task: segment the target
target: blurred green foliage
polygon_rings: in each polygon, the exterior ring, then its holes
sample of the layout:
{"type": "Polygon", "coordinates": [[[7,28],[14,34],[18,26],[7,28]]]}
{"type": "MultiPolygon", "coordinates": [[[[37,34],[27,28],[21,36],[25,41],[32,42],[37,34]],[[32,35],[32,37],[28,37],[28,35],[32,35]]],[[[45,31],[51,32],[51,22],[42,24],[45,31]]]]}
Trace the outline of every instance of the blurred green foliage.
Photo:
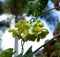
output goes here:
{"type": "Polygon", "coordinates": [[[0,0],[0,15],[4,12],[3,9],[3,4],[0,0]]]}
{"type": "Polygon", "coordinates": [[[0,57],[12,57],[12,55],[16,52],[12,50],[14,49],[12,48],[10,48],[0,53],[0,57]]]}

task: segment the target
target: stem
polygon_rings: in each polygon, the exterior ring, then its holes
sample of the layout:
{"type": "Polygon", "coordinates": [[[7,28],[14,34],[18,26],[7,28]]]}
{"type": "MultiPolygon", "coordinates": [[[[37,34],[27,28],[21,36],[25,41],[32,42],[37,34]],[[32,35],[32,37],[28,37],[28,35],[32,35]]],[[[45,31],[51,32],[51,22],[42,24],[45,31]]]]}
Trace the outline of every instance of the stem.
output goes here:
{"type": "Polygon", "coordinates": [[[33,52],[33,54],[34,54],[43,47],[47,45],[47,44],[51,42],[57,37],[57,39],[59,35],[60,37],[60,33],[58,34],[51,39],[51,40],[44,44],[33,52]]]}
{"type": "Polygon", "coordinates": [[[60,8],[60,6],[56,7],[45,11],[42,11],[42,13],[45,13],[54,9],[60,8]]]}

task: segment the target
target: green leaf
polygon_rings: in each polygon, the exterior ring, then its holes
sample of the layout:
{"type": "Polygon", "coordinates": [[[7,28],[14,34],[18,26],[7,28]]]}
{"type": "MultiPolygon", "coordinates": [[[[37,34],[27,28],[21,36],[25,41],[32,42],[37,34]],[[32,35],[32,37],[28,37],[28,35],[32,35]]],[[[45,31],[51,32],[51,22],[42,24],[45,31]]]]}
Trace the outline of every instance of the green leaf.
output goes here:
{"type": "Polygon", "coordinates": [[[58,22],[57,24],[57,28],[60,32],[60,22],[58,22]]]}
{"type": "Polygon", "coordinates": [[[30,27],[30,26],[29,22],[28,24],[26,20],[20,20],[15,26],[17,29],[18,27],[18,32],[21,33],[22,33],[22,32],[26,34],[28,31],[30,27]]]}
{"type": "Polygon", "coordinates": [[[13,53],[13,48],[10,48],[4,51],[0,54],[0,57],[12,57],[12,55],[16,52],[14,51],[13,53]]]}
{"type": "Polygon", "coordinates": [[[22,54],[22,53],[17,56],[18,57],[24,57],[22,54]]]}
{"type": "Polygon", "coordinates": [[[33,57],[32,46],[31,46],[24,55],[24,57],[33,57]]]}
{"type": "Polygon", "coordinates": [[[60,50],[60,42],[56,42],[58,43],[55,43],[53,51],[54,50],[60,50]]]}
{"type": "Polygon", "coordinates": [[[47,57],[47,56],[43,54],[44,55],[38,55],[38,57],[47,57]]]}
{"type": "Polygon", "coordinates": [[[54,3],[56,3],[58,1],[56,0],[50,0],[54,3]]]}
{"type": "Polygon", "coordinates": [[[34,40],[38,37],[37,36],[36,34],[27,34],[25,37],[25,41],[29,41],[27,40],[32,41],[36,41],[34,40]]]}
{"type": "Polygon", "coordinates": [[[1,47],[0,48],[0,53],[3,51],[1,47]]]}
{"type": "Polygon", "coordinates": [[[29,10],[27,14],[28,15],[32,14],[33,16],[37,17],[42,14],[42,12],[46,6],[48,2],[48,0],[33,0],[35,1],[31,1],[28,3],[29,9],[29,10]]]}
{"type": "Polygon", "coordinates": [[[18,39],[22,38],[21,37],[21,34],[20,36],[16,30],[12,32],[13,37],[17,38],[18,39]]]}
{"type": "Polygon", "coordinates": [[[46,29],[42,29],[40,33],[37,35],[42,39],[50,32],[46,29]]]}
{"type": "Polygon", "coordinates": [[[18,57],[33,57],[32,46],[31,46],[24,55],[22,53],[17,56],[18,57]]]}

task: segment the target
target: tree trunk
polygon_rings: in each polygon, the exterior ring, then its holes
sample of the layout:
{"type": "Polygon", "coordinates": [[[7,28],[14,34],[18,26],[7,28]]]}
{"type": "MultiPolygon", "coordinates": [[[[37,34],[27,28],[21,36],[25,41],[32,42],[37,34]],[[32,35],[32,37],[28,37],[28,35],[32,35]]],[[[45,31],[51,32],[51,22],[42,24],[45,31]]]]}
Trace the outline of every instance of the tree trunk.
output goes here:
{"type": "MultiPolygon", "coordinates": [[[[15,37],[14,49],[16,52],[14,55],[14,57],[16,57],[18,54],[18,41],[15,37]]],[[[19,19],[18,20],[18,15],[16,13],[15,18],[15,23],[17,23],[19,19]]],[[[21,13],[20,17],[20,21],[22,18],[24,21],[24,18],[21,13]]]]}
{"type": "MultiPolygon", "coordinates": [[[[15,38],[14,46],[14,50],[17,52],[14,54],[14,57],[16,57],[18,54],[18,39],[15,38]]],[[[18,21],[18,15],[15,15],[15,23],[19,22],[18,21]]]]}

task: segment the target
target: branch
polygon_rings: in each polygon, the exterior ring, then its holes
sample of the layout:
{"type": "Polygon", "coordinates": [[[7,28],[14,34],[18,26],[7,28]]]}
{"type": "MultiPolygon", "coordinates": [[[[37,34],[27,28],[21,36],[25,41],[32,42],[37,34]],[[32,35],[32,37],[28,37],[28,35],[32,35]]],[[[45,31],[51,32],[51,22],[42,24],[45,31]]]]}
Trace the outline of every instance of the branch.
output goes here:
{"type": "Polygon", "coordinates": [[[43,47],[47,45],[47,44],[51,42],[57,37],[57,39],[59,35],[60,37],[60,33],[58,34],[51,39],[51,40],[44,44],[33,52],[33,54],[34,54],[43,47]]]}
{"type": "Polygon", "coordinates": [[[45,11],[42,11],[42,13],[45,13],[54,9],[60,8],[60,6],[56,7],[45,11]]]}

